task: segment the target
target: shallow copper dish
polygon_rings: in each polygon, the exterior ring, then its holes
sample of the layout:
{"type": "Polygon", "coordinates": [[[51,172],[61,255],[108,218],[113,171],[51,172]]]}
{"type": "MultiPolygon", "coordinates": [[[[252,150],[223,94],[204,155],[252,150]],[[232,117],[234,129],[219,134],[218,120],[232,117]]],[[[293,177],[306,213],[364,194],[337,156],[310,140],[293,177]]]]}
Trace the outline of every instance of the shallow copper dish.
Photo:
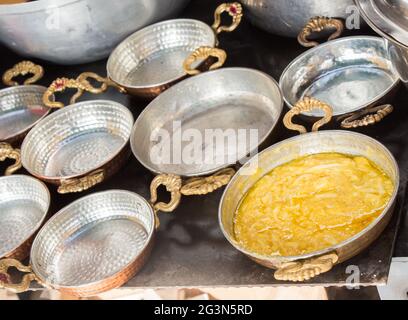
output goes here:
{"type": "MultiPolygon", "coordinates": [[[[133,123],[133,116],[127,108],[114,101],[88,101],[69,106],[55,112],[37,124],[35,128],[29,132],[23,142],[21,150],[21,162],[23,167],[31,174],[44,181],[57,185],[59,193],[82,192],[100,183],[114,174],[126,160],[129,154],[128,143],[133,123]]],[[[11,155],[10,146],[0,149],[0,155],[11,155]]],[[[8,171],[15,172],[22,165],[18,164],[8,171]]],[[[15,158],[18,158],[18,150],[14,150],[15,158]]]]}
{"type": "MultiPolygon", "coordinates": [[[[285,140],[270,147],[244,165],[231,181],[224,193],[219,209],[219,222],[224,235],[229,242],[238,250],[256,262],[269,268],[276,269],[275,279],[285,281],[305,281],[331,270],[334,265],[344,262],[367,248],[383,231],[391,219],[399,187],[399,168],[394,158],[388,149],[376,140],[364,135],[348,131],[322,131],[302,135],[285,140]],[[379,166],[394,182],[394,191],[392,197],[380,216],[363,231],[344,242],[326,249],[301,256],[284,257],[280,256],[265,256],[250,252],[236,242],[234,234],[234,219],[236,211],[243,198],[256,182],[277,167],[303,156],[327,152],[336,152],[346,154],[364,156],[379,166]],[[252,175],[248,175],[245,169],[256,165],[258,169],[252,175]]],[[[292,109],[284,119],[285,125],[294,130],[299,130],[302,134],[307,132],[303,126],[295,125],[291,122],[293,116],[305,112],[309,112],[316,107],[324,110],[328,113],[325,118],[314,126],[314,132],[323,124],[331,120],[330,107],[326,104],[314,99],[307,98],[292,109]]]]}
{"type": "MultiPolygon", "coordinates": [[[[386,44],[382,38],[367,36],[356,36],[334,40],[311,49],[298,57],[286,68],[281,77],[280,84],[286,104],[292,109],[297,101],[307,96],[313,97],[329,104],[333,109],[336,120],[340,121],[343,128],[352,128],[374,124],[380,121],[386,116],[392,112],[393,108],[390,104],[382,105],[382,103],[389,102],[396,90],[400,81],[398,75],[392,66],[386,44]]],[[[320,110],[315,110],[304,114],[315,119],[323,114],[320,110]]]]}
{"type": "Polygon", "coordinates": [[[151,205],[139,195],[131,192],[118,190],[111,190],[90,195],[74,202],[63,209],[50,219],[40,231],[35,239],[31,250],[30,261],[30,266],[24,266],[17,260],[10,259],[0,260],[0,275],[3,274],[7,281],[0,281],[0,286],[18,292],[28,291],[31,281],[37,281],[43,286],[74,296],[89,297],[121,286],[134,276],[142,267],[148,258],[153,245],[155,229],[155,214],[151,205]],[[25,274],[21,283],[13,285],[7,273],[9,268],[13,266],[25,274]]]}
{"type": "MultiPolygon", "coordinates": [[[[16,144],[20,143],[29,130],[50,113],[51,109],[47,107],[43,104],[42,97],[48,88],[42,86],[30,85],[42,78],[44,72],[42,67],[26,60],[18,64],[4,73],[3,78],[3,83],[12,87],[0,90],[0,141],[16,144]],[[18,76],[31,73],[34,75],[25,81],[25,85],[20,85],[12,79],[18,76]]],[[[53,95],[49,98],[53,101],[53,95]]]]}
{"type": "Polygon", "coordinates": [[[0,258],[6,258],[25,259],[28,255],[32,242],[37,231],[39,230],[45,219],[50,205],[50,194],[46,186],[41,182],[31,177],[22,175],[0,177],[0,258]]]}
{"type": "Polygon", "coordinates": [[[133,154],[146,168],[158,175],[155,182],[173,180],[173,188],[167,189],[177,196],[175,202],[159,206],[161,211],[173,211],[179,203],[181,196],[202,195],[213,192],[227,184],[235,171],[232,167],[248,157],[257,153],[259,148],[271,135],[281,115],[283,108],[283,100],[279,87],[274,79],[262,72],[256,70],[243,68],[226,68],[204,73],[187,79],[175,85],[163,93],[149,104],[136,120],[130,140],[133,154]],[[183,158],[164,160],[165,156],[182,150],[189,145],[190,141],[182,142],[178,151],[178,133],[186,132],[192,130],[201,137],[205,137],[209,130],[219,130],[233,141],[239,134],[240,130],[244,130],[245,136],[224,145],[215,140],[197,142],[200,150],[190,162],[183,158]],[[255,130],[258,136],[251,141],[250,131],[255,130]],[[160,141],[163,146],[169,146],[169,152],[159,149],[160,141]],[[183,178],[191,178],[183,183],[183,178]],[[167,132],[166,136],[160,135],[167,132]]]}
{"type": "Polygon", "coordinates": [[[178,19],[161,22],[145,28],[135,33],[122,42],[112,53],[107,64],[108,78],[131,94],[147,97],[155,97],[173,84],[184,78],[189,74],[193,74],[197,72],[192,66],[197,67],[195,59],[185,64],[186,59],[197,49],[203,47],[201,51],[197,51],[195,58],[204,60],[211,56],[217,57],[219,61],[216,65],[212,65],[210,69],[218,68],[224,63],[226,56],[222,51],[215,49],[218,43],[217,37],[222,31],[230,32],[236,29],[240,23],[242,16],[242,8],[239,3],[221,4],[215,11],[215,21],[212,27],[200,21],[191,19],[178,19]],[[221,16],[222,12],[227,12],[234,19],[230,27],[221,26],[221,16]]]}

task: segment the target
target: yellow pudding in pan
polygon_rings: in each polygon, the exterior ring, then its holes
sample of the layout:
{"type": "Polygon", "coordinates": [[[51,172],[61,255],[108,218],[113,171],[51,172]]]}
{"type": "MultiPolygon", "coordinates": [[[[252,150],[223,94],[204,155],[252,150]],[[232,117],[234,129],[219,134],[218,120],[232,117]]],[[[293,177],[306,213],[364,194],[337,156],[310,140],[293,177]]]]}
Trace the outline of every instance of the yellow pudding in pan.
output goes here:
{"type": "Polygon", "coordinates": [[[300,158],[276,168],[257,182],[248,192],[241,203],[235,215],[234,226],[235,239],[247,250],[262,255],[295,256],[307,254],[334,246],[354,236],[367,227],[380,215],[391,199],[394,189],[394,185],[391,179],[371,161],[364,157],[333,153],[321,153],[300,158]]]}

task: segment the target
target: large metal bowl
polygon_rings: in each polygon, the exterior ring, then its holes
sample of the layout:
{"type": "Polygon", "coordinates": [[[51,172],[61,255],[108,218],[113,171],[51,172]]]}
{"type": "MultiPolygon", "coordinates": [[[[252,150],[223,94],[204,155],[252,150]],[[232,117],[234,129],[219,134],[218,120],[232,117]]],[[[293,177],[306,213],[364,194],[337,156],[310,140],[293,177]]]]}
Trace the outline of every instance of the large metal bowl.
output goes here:
{"type": "Polygon", "coordinates": [[[348,260],[369,246],[382,232],[391,219],[399,186],[399,171],[397,163],[391,153],[379,142],[367,136],[347,131],[324,131],[315,133],[306,134],[285,140],[271,147],[249,161],[232,180],[225,191],[219,209],[219,222],[225,236],[234,247],[261,265],[278,270],[275,277],[279,280],[303,281],[319,274],[330,270],[333,265],[348,260]],[[395,186],[392,197],[380,216],[364,230],[346,241],[332,247],[305,255],[288,257],[259,255],[248,251],[235,240],[234,231],[234,218],[237,210],[243,198],[256,182],[277,167],[303,156],[328,152],[334,152],[346,154],[363,156],[371,160],[391,178],[395,186]],[[248,175],[245,169],[256,164],[258,169],[254,175],[248,175]]]}
{"type": "Polygon", "coordinates": [[[187,4],[189,0],[136,0],[106,1],[102,4],[100,0],[43,0],[25,3],[6,5],[1,5],[0,16],[0,42],[22,55],[38,58],[61,64],[79,64],[98,60],[107,57],[116,45],[131,33],[145,26],[174,15],[187,4]]]}
{"type": "Polygon", "coordinates": [[[279,35],[289,37],[297,37],[303,28],[304,28],[311,18],[322,16],[330,18],[339,18],[346,19],[352,12],[354,4],[353,0],[265,0],[242,0],[242,2],[248,12],[249,17],[253,24],[269,32],[279,35]]]}

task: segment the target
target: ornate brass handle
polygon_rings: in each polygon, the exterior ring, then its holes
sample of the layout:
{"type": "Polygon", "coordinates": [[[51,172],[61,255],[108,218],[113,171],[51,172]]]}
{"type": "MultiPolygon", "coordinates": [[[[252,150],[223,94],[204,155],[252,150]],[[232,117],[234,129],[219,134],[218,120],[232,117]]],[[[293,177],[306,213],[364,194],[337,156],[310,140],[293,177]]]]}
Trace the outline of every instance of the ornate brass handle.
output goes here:
{"type": "Polygon", "coordinates": [[[161,225],[157,214],[159,211],[164,212],[171,212],[175,210],[180,203],[182,195],[186,196],[201,195],[205,195],[211,193],[228,184],[231,179],[235,174],[235,170],[231,168],[227,168],[220,171],[213,175],[208,177],[196,178],[191,179],[184,184],[184,187],[180,176],[169,174],[163,174],[155,177],[150,186],[151,196],[150,201],[154,209],[156,217],[156,229],[161,225]],[[171,193],[171,199],[169,203],[157,202],[158,199],[157,194],[157,189],[162,185],[166,186],[167,191],[171,193]]]}
{"type": "Polygon", "coordinates": [[[208,70],[213,70],[219,68],[223,66],[227,58],[227,53],[223,50],[218,48],[208,47],[200,47],[193,52],[184,62],[183,65],[184,71],[189,75],[196,75],[201,72],[197,69],[193,69],[192,66],[193,63],[199,60],[205,60],[212,56],[213,57],[217,57],[218,61],[210,66],[208,70]]]}
{"type": "Polygon", "coordinates": [[[283,264],[280,269],[277,270],[274,275],[275,279],[281,281],[285,281],[300,282],[304,281],[309,280],[323,273],[330,271],[339,259],[336,253],[332,253],[320,257],[308,259],[303,261],[295,262],[291,262],[283,264]]]}
{"type": "Polygon", "coordinates": [[[50,85],[46,91],[43,96],[43,101],[44,105],[50,108],[63,108],[65,105],[61,102],[54,101],[52,100],[55,94],[55,93],[62,92],[69,88],[78,90],[78,92],[71,98],[70,103],[73,104],[76,99],[81,95],[83,91],[86,91],[94,93],[100,93],[99,89],[97,90],[92,86],[88,83],[84,82],[81,82],[76,79],[58,78],[50,85]]]}
{"type": "Polygon", "coordinates": [[[16,293],[21,293],[26,292],[29,288],[31,282],[36,281],[40,282],[37,277],[32,271],[31,266],[24,266],[20,261],[13,259],[4,259],[0,261],[0,288],[3,288],[11,290],[16,293]],[[15,284],[11,283],[11,279],[8,273],[8,271],[12,266],[21,272],[26,273],[19,284],[15,284]]]}
{"type": "Polygon", "coordinates": [[[19,149],[14,149],[10,144],[6,143],[0,143],[0,161],[5,161],[7,158],[15,160],[15,164],[7,168],[5,174],[7,176],[11,175],[17,171],[22,167],[21,157],[21,153],[19,149]]]}
{"type": "Polygon", "coordinates": [[[392,113],[394,109],[392,105],[387,104],[368,109],[361,111],[363,112],[358,112],[343,120],[340,127],[347,129],[362,127],[366,126],[373,125],[380,122],[387,116],[392,113]]]}
{"type": "Polygon", "coordinates": [[[225,3],[218,6],[214,14],[214,22],[212,26],[213,30],[217,35],[223,32],[232,32],[238,27],[241,22],[243,15],[243,9],[241,4],[237,2],[232,3],[225,3]],[[221,26],[222,14],[226,11],[232,18],[232,24],[229,26],[221,26]]]}
{"type": "Polygon", "coordinates": [[[308,40],[308,37],[314,32],[321,32],[326,29],[331,28],[335,28],[336,30],[328,39],[329,41],[337,38],[343,33],[344,29],[344,24],[342,20],[324,17],[315,17],[311,18],[304,28],[303,28],[298,37],[298,41],[302,46],[307,47],[314,47],[320,44],[315,41],[308,40]]]}
{"type": "Polygon", "coordinates": [[[180,177],[175,175],[167,174],[162,174],[155,177],[152,182],[150,188],[151,196],[150,203],[152,204],[155,214],[155,218],[156,228],[159,228],[160,224],[160,221],[158,217],[158,212],[172,212],[177,208],[180,203],[181,198],[181,194],[180,190],[182,185],[182,181],[180,177]],[[158,202],[157,190],[161,185],[165,185],[167,191],[171,193],[171,199],[169,203],[158,202]]]}
{"type": "Polygon", "coordinates": [[[235,174],[235,170],[231,168],[226,169],[222,170],[211,176],[202,178],[194,178],[187,181],[185,185],[181,189],[181,193],[186,196],[199,195],[205,195],[213,192],[228,184],[232,178],[235,174]]]}
{"type": "Polygon", "coordinates": [[[77,193],[85,191],[103,182],[105,178],[105,174],[103,169],[99,169],[82,178],[74,179],[63,180],[60,185],[58,189],[58,193],[62,194],[73,193],[77,193]]]}
{"type": "Polygon", "coordinates": [[[11,69],[10,69],[5,72],[3,76],[3,84],[10,86],[17,86],[20,84],[12,79],[18,76],[26,76],[28,73],[34,75],[30,78],[29,78],[24,81],[24,85],[28,85],[32,84],[36,82],[42,78],[44,74],[44,70],[42,66],[37,65],[30,61],[23,61],[13,66],[11,69]]]}
{"type": "MultiPolygon", "coordinates": [[[[127,93],[126,89],[118,85],[111,80],[111,79],[103,77],[95,73],[91,72],[85,72],[81,74],[77,77],[77,81],[81,82],[88,87],[92,87],[92,93],[97,94],[105,92],[109,87],[110,86],[115,88],[121,93],[125,94],[127,93]],[[101,83],[101,86],[99,88],[93,87],[89,80],[90,79],[92,79],[96,81],[101,83]]],[[[76,103],[77,99],[83,94],[84,90],[80,88],[79,88],[77,93],[72,97],[71,102],[72,103],[76,103]]]]}
{"type": "Polygon", "coordinates": [[[321,101],[314,98],[309,97],[305,97],[305,98],[298,102],[285,116],[283,121],[285,125],[288,129],[298,131],[302,134],[307,133],[306,127],[300,125],[294,124],[292,121],[293,117],[302,113],[311,111],[315,109],[320,109],[324,111],[326,115],[322,119],[318,121],[313,125],[312,132],[316,132],[324,125],[330,122],[333,116],[333,111],[331,107],[327,104],[321,101]]]}

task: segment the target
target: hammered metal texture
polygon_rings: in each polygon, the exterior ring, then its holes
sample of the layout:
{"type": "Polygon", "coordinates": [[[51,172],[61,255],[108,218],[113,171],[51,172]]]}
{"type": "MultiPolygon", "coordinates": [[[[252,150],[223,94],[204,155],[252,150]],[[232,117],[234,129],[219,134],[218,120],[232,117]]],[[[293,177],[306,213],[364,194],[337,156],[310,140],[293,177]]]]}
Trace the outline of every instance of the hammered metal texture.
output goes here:
{"type": "Polygon", "coordinates": [[[33,270],[45,285],[60,290],[83,296],[88,296],[119,286],[128,280],[142,265],[149,251],[154,231],[154,213],[149,203],[139,195],[127,191],[114,190],[95,194],[82,198],[63,209],[50,220],[39,233],[34,242],[31,253],[31,262],[33,270]]]}
{"type": "MultiPolygon", "coordinates": [[[[392,92],[399,82],[399,78],[392,66],[384,40],[378,37],[364,36],[354,36],[331,41],[308,51],[294,60],[283,73],[280,80],[280,84],[286,102],[291,109],[300,99],[310,96],[329,104],[332,108],[335,116],[345,115],[373,105],[392,92]]],[[[315,110],[304,114],[309,116],[318,117],[323,115],[322,111],[315,110]]]]}
{"type": "Polygon", "coordinates": [[[45,87],[33,85],[28,86],[18,86],[0,90],[0,141],[13,142],[20,137],[24,136],[33,126],[50,113],[50,109],[44,106],[42,101],[42,97],[46,89],[45,87]]]}
{"type": "Polygon", "coordinates": [[[361,252],[377,239],[389,222],[392,217],[400,182],[399,169],[396,161],[388,149],[376,140],[364,135],[348,131],[327,131],[305,134],[288,139],[274,145],[262,152],[255,158],[247,163],[234,177],[225,191],[219,207],[219,223],[225,237],[235,248],[245,254],[258,263],[267,267],[277,269],[284,263],[292,261],[299,261],[333,252],[337,253],[340,263],[347,260],[361,252]],[[367,228],[353,237],[335,246],[320,251],[297,257],[263,256],[248,251],[235,241],[233,229],[235,213],[242,199],[254,184],[266,174],[281,165],[303,156],[327,152],[336,152],[346,154],[365,156],[379,166],[393,181],[395,185],[392,197],[380,216],[367,228]],[[254,175],[247,175],[244,170],[256,162],[258,169],[254,175]]]}
{"type": "Polygon", "coordinates": [[[207,46],[214,47],[216,43],[216,38],[212,28],[200,21],[188,19],[178,19],[163,22],[147,27],[135,33],[120,44],[111,55],[107,64],[107,71],[109,76],[113,81],[134,93],[138,93],[144,95],[156,95],[160,92],[160,88],[164,88],[182,78],[186,75],[183,69],[183,62],[193,51],[201,46],[207,46]]]}
{"type": "Polygon", "coordinates": [[[19,258],[21,259],[26,257],[31,243],[32,237],[41,226],[46,217],[50,203],[50,195],[45,185],[41,182],[33,178],[27,176],[15,175],[16,176],[0,177],[0,258],[6,257],[11,258],[19,258]]]}
{"type": "Polygon", "coordinates": [[[88,173],[105,165],[124,150],[128,142],[133,121],[133,116],[127,108],[117,103],[110,101],[89,101],[67,107],[54,113],[35,127],[27,136],[22,145],[22,162],[25,168],[34,175],[48,180],[77,177],[88,173]]]}
{"type": "Polygon", "coordinates": [[[151,171],[157,173],[168,173],[183,176],[199,176],[211,174],[224,168],[235,164],[245,158],[248,154],[257,153],[256,149],[270,136],[279,120],[283,107],[283,99],[278,85],[271,77],[257,70],[242,68],[225,68],[204,73],[187,79],[177,84],[163,93],[148,105],[137,120],[132,131],[131,142],[132,151],[138,160],[151,171]],[[161,142],[172,150],[178,148],[184,149],[191,141],[182,141],[179,148],[178,143],[178,134],[192,129],[200,132],[200,136],[204,137],[209,130],[222,130],[231,143],[225,143],[222,148],[216,141],[205,141],[199,146],[201,151],[196,153],[193,160],[188,162],[166,159],[162,153],[162,149],[157,147],[162,131],[170,133],[161,142]],[[258,136],[251,141],[250,134],[251,130],[256,130],[258,136]],[[231,142],[234,138],[239,136],[240,131],[246,133],[236,140],[236,145],[231,142]],[[173,127],[179,121],[180,128],[173,127]]]}

